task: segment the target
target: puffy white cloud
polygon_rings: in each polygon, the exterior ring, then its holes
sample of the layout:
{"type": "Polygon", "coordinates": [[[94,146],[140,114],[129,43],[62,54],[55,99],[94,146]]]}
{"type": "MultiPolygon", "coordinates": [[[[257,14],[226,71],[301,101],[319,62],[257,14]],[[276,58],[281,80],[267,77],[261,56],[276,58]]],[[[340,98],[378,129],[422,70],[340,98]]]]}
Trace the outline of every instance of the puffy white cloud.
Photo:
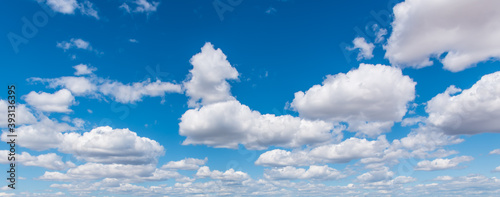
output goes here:
{"type": "MultiPolygon", "coordinates": [[[[16,103],[15,121],[16,125],[17,126],[34,123],[37,121],[35,117],[32,113],[30,109],[25,106],[27,105],[16,103]]],[[[8,123],[8,115],[7,117],[8,111],[8,107],[10,104],[5,100],[1,100],[0,98],[0,127],[7,127],[8,123]]]]}
{"type": "Polygon", "coordinates": [[[318,163],[346,163],[352,160],[376,156],[378,154],[389,146],[389,144],[385,138],[385,136],[381,136],[376,140],[371,141],[364,139],[354,138],[350,138],[338,144],[330,144],[319,146],[310,150],[304,150],[289,152],[291,151],[279,150],[279,149],[268,151],[260,155],[255,163],[256,165],[273,166],[305,166],[318,163]]]}
{"type": "Polygon", "coordinates": [[[433,125],[440,128],[447,134],[474,134],[488,132],[492,132],[496,133],[500,132],[500,124],[497,123],[500,118],[500,72],[496,72],[484,76],[470,88],[462,91],[454,86],[450,86],[444,93],[439,94],[430,100],[427,104],[426,111],[429,115],[428,122],[433,125]]]}
{"type": "Polygon", "coordinates": [[[203,164],[204,166],[207,161],[207,158],[203,159],[188,158],[178,161],[171,161],[166,164],[162,166],[162,169],[170,169],[189,170],[198,170],[203,164]]]}
{"type": "MultiPolygon", "coordinates": [[[[76,129],[65,123],[60,123],[54,120],[52,120],[46,117],[41,117],[39,122],[29,125],[25,125],[17,128],[16,132],[17,134],[17,144],[30,149],[39,151],[48,149],[53,148],[57,148],[62,141],[64,137],[62,132],[75,130],[76,129]]],[[[8,131],[4,131],[1,137],[2,141],[7,141],[11,138],[6,137],[9,133],[8,131]]]]}
{"type": "Polygon", "coordinates": [[[354,125],[350,130],[360,130],[360,133],[372,136],[378,135],[384,130],[388,129],[394,121],[401,121],[407,110],[407,104],[415,98],[415,87],[416,83],[409,77],[403,75],[400,69],[382,65],[378,65],[360,64],[359,68],[348,72],[347,74],[342,73],[335,75],[330,75],[323,81],[322,85],[315,85],[305,92],[300,91],[296,93],[293,101],[290,106],[299,112],[300,116],[311,119],[320,119],[334,121],[343,121],[354,125]]]}
{"type": "Polygon", "coordinates": [[[432,161],[426,160],[418,162],[416,168],[415,166],[415,170],[431,171],[438,170],[442,170],[449,169],[457,167],[460,163],[465,162],[472,161],[474,157],[466,156],[459,156],[461,157],[457,157],[450,159],[445,159],[439,158],[432,161]]]}
{"type": "MultiPolygon", "coordinates": [[[[57,155],[54,153],[42,154],[37,156],[33,156],[27,152],[23,152],[20,154],[16,154],[16,162],[26,166],[36,166],[45,168],[53,170],[63,170],[68,168],[75,167],[75,164],[70,161],[64,162],[62,161],[62,157],[57,155]]],[[[10,164],[11,162],[12,161],[8,161],[7,157],[1,157],[0,159],[0,163],[5,164],[10,164]]],[[[11,152],[7,150],[0,150],[0,154],[3,155],[7,155],[11,152]]]]}
{"type": "Polygon", "coordinates": [[[38,110],[46,112],[60,112],[67,113],[73,111],[69,107],[74,104],[75,104],[75,100],[73,96],[70,91],[66,89],[62,89],[52,94],[43,92],[37,93],[33,91],[28,94],[24,96],[24,100],[30,105],[38,110]]]}
{"type": "Polygon", "coordinates": [[[249,179],[250,177],[247,173],[240,171],[236,171],[232,168],[224,172],[223,172],[216,170],[211,171],[208,166],[202,166],[204,167],[200,167],[196,173],[196,176],[200,178],[208,178],[216,180],[231,181],[243,181],[249,179]]]}
{"type": "Polygon", "coordinates": [[[292,151],[294,152],[279,149],[275,149],[263,153],[259,157],[255,162],[256,165],[271,166],[305,166],[310,165],[315,163],[315,161],[314,161],[309,157],[308,152],[304,151],[292,151]]]}
{"type": "Polygon", "coordinates": [[[131,131],[128,129],[114,129],[108,126],[96,128],[82,134],[74,133],[68,133],[64,135],[64,139],[59,147],[58,146],[59,151],[72,154],[79,159],[82,159],[89,162],[104,163],[127,164],[145,164],[156,163],[158,157],[164,154],[164,148],[156,141],[143,137],[139,137],[136,133],[131,131]]]}
{"type": "Polygon", "coordinates": [[[232,79],[238,79],[239,72],[228,62],[226,55],[219,49],[215,49],[211,43],[207,43],[201,48],[201,52],[193,56],[190,61],[194,68],[189,71],[188,81],[184,82],[184,87],[186,90],[186,95],[190,97],[188,104],[190,106],[199,106],[200,104],[205,105],[222,101],[232,100],[235,99],[231,96],[230,89],[230,84],[225,80],[232,79]]]}
{"type": "Polygon", "coordinates": [[[363,158],[375,155],[389,146],[389,144],[384,136],[380,136],[377,140],[370,141],[365,139],[354,138],[350,138],[338,144],[333,144],[321,146],[315,148],[310,151],[310,155],[315,158],[319,158],[332,163],[345,163],[355,159],[363,158]]]}
{"type": "Polygon", "coordinates": [[[331,168],[326,165],[320,166],[313,165],[308,168],[310,169],[297,168],[289,166],[283,168],[279,168],[267,169],[264,174],[267,179],[280,180],[296,179],[319,180],[332,180],[346,177],[342,173],[335,169],[331,168]]]}
{"type": "Polygon", "coordinates": [[[221,102],[186,111],[182,116],[179,125],[179,134],[187,137],[183,144],[203,144],[216,147],[233,148],[237,148],[239,144],[243,144],[246,148],[253,149],[263,149],[271,145],[286,147],[297,147],[308,144],[316,144],[331,141],[334,134],[339,135],[340,131],[331,132],[334,128],[333,124],[322,121],[311,121],[302,119],[288,115],[276,116],[272,114],[261,114],[257,111],[253,111],[247,106],[243,105],[234,99],[230,101],[221,102]]]}
{"type": "Polygon", "coordinates": [[[373,49],[375,48],[374,44],[370,43],[367,43],[365,39],[362,37],[356,37],[353,41],[354,46],[353,47],[349,47],[346,49],[350,50],[354,50],[359,49],[359,52],[357,58],[358,61],[364,59],[369,59],[373,58],[373,49]]]}
{"type": "Polygon", "coordinates": [[[146,14],[152,13],[157,11],[157,7],[158,7],[160,3],[156,1],[152,1],[150,2],[147,0],[136,0],[129,3],[123,3],[119,8],[123,9],[127,12],[129,13],[133,12],[142,13],[148,13],[146,14]]]}
{"type": "Polygon", "coordinates": [[[434,57],[438,58],[443,64],[445,69],[455,72],[463,70],[470,67],[479,62],[488,60],[492,58],[496,59],[500,57],[500,38],[496,35],[500,35],[500,21],[496,19],[500,18],[500,11],[495,8],[500,7],[500,1],[484,0],[475,1],[461,0],[444,0],[440,1],[426,0],[407,0],[394,6],[394,21],[392,24],[392,32],[386,47],[386,56],[392,64],[419,68],[432,65],[430,58],[434,57]]]}
{"type": "Polygon", "coordinates": [[[500,149],[494,149],[496,150],[492,150],[489,154],[499,154],[500,156],[500,149]]]}
{"type": "Polygon", "coordinates": [[[168,82],[163,82],[159,80],[151,82],[148,78],[148,80],[141,82],[136,82],[132,84],[124,84],[120,82],[114,81],[108,81],[99,86],[99,90],[102,94],[111,96],[117,101],[123,103],[134,103],[138,101],[141,101],[143,97],[148,96],[152,97],[163,96],[167,93],[171,92],[180,93],[182,92],[180,85],[175,84],[168,82]]]}
{"type": "Polygon", "coordinates": [[[360,182],[367,183],[372,182],[376,182],[386,180],[390,180],[394,176],[394,172],[390,171],[387,167],[384,167],[384,168],[377,170],[370,171],[358,176],[356,180],[360,182]]]}
{"type": "Polygon", "coordinates": [[[77,71],[73,74],[78,76],[81,75],[85,75],[92,74],[95,70],[96,72],[97,68],[86,66],[88,65],[83,64],[79,64],[77,65],[72,67],[77,71]]]}

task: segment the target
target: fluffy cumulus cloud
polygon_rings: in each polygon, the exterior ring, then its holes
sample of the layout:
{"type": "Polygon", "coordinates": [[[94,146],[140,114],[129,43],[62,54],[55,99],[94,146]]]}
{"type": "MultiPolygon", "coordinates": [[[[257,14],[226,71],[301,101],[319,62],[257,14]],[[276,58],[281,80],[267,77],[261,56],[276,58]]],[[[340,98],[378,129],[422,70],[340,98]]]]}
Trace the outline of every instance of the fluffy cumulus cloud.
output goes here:
{"type": "MultiPolygon", "coordinates": [[[[65,123],[61,123],[55,120],[50,119],[46,117],[41,117],[39,121],[33,124],[18,127],[16,131],[17,135],[18,145],[34,150],[39,150],[37,151],[46,150],[52,148],[57,148],[64,139],[63,131],[64,132],[72,131],[76,129],[65,123]]],[[[7,137],[8,132],[4,131],[1,137],[2,141],[7,141],[11,138],[7,137]]]]}
{"type": "Polygon", "coordinates": [[[207,158],[203,159],[188,158],[178,161],[171,161],[166,164],[162,166],[162,169],[169,169],[188,170],[197,170],[201,167],[199,166],[205,165],[208,159],[207,158]]]}
{"type": "Polygon", "coordinates": [[[155,163],[159,156],[163,155],[165,149],[158,142],[144,137],[139,137],[136,133],[126,129],[114,129],[108,126],[96,128],[82,134],[74,133],[68,133],[64,135],[64,139],[59,147],[59,151],[72,154],[78,159],[82,159],[89,162],[104,163],[131,164],[144,164],[155,163]]]}
{"type": "MultiPolygon", "coordinates": [[[[31,109],[29,109],[26,105],[22,104],[16,103],[16,112],[15,116],[16,126],[20,126],[26,124],[31,124],[36,122],[37,120],[33,113],[31,109]]],[[[7,117],[8,111],[8,106],[10,105],[7,100],[1,100],[0,98],[0,127],[7,127],[8,123],[8,115],[7,117]]]]}
{"type": "Polygon", "coordinates": [[[26,95],[24,99],[28,104],[32,106],[38,110],[46,112],[62,112],[67,113],[73,111],[69,107],[75,103],[74,97],[68,89],[62,89],[52,94],[43,92],[38,93],[33,91],[26,95]]]}
{"type": "MultiPolygon", "coordinates": [[[[22,152],[21,154],[17,154],[15,158],[16,158],[16,162],[22,165],[27,166],[35,166],[53,170],[63,170],[68,168],[75,167],[75,164],[70,161],[63,162],[61,157],[54,153],[42,154],[37,156],[33,156],[27,152],[22,152]]],[[[7,160],[7,157],[4,157],[0,158],[0,163],[5,164],[9,164],[12,162],[7,160]]],[[[7,150],[0,150],[0,154],[3,155],[7,155],[11,152],[7,150]]]]}
{"type": "Polygon", "coordinates": [[[318,163],[346,163],[352,160],[363,158],[376,156],[378,154],[389,146],[388,142],[385,138],[385,136],[381,136],[376,140],[370,141],[365,139],[355,138],[350,138],[337,144],[330,144],[319,146],[310,150],[287,151],[278,149],[268,151],[260,155],[255,163],[256,165],[273,166],[305,166],[318,163]]]}
{"type": "Polygon", "coordinates": [[[407,0],[394,6],[394,20],[391,35],[385,47],[387,51],[385,56],[389,59],[392,64],[419,68],[432,65],[430,58],[438,58],[443,64],[445,69],[456,72],[470,67],[479,62],[491,59],[496,59],[500,58],[500,38],[496,35],[500,35],[500,21],[496,19],[500,18],[500,11],[495,8],[500,7],[500,1],[484,0],[475,1],[461,0],[445,0],[441,1],[427,0],[407,0]]]}
{"type": "Polygon", "coordinates": [[[201,48],[201,52],[193,56],[190,61],[193,66],[188,77],[188,79],[184,84],[186,91],[186,95],[190,97],[188,104],[191,106],[198,106],[201,104],[205,105],[222,101],[233,100],[233,98],[230,92],[230,84],[225,80],[238,79],[239,74],[235,68],[231,66],[226,56],[221,49],[215,49],[211,43],[207,43],[201,48]]]}
{"type": "Polygon", "coordinates": [[[357,58],[358,61],[364,59],[369,59],[373,58],[373,50],[375,47],[375,45],[371,43],[367,43],[365,39],[362,37],[358,37],[353,40],[354,47],[348,47],[348,50],[359,50],[359,52],[357,58]]]}
{"type": "Polygon", "coordinates": [[[394,176],[394,172],[390,171],[387,167],[384,167],[384,168],[367,172],[358,176],[356,179],[357,181],[366,183],[367,182],[377,182],[385,180],[390,180],[394,176]]]}
{"type": "MultiPolygon", "coordinates": [[[[234,100],[207,105],[201,108],[191,109],[187,111],[182,115],[180,125],[179,134],[188,138],[182,144],[203,144],[216,147],[237,148],[239,143],[250,149],[263,149],[269,146],[297,147],[302,145],[326,142],[332,139],[332,134],[333,124],[322,121],[315,121],[305,120],[295,117],[289,115],[277,116],[270,114],[261,115],[258,111],[254,111],[235,100],[234,100]]],[[[339,135],[339,131],[335,133],[339,135]]]]}
{"type": "Polygon", "coordinates": [[[450,159],[441,159],[443,158],[436,159],[432,161],[426,160],[418,162],[416,168],[415,166],[415,170],[422,170],[427,171],[442,170],[449,169],[457,167],[460,163],[465,162],[472,161],[474,157],[466,156],[461,156],[450,159]]]}
{"type": "Polygon", "coordinates": [[[439,94],[430,100],[427,104],[426,111],[429,115],[427,122],[433,125],[440,128],[447,134],[474,134],[487,132],[500,133],[500,125],[497,123],[500,118],[500,72],[496,72],[484,76],[470,88],[462,91],[454,86],[450,86],[444,93],[439,94]]]}
{"type": "Polygon", "coordinates": [[[239,72],[231,66],[226,57],[220,49],[215,49],[212,44],[206,43],[203,47],[201,52],[190,58],[193,68],[184,84],[186,94],[189,98],[188,105],[196,108],[190,109],[183,114],[179,126],[179,134],[187,137],[183,144],[203,144],[216,147],[231,148],[237,148],[240,143],[250,149],[263,149],[269,146],[296,147],[309,144],[316,144],[330,141],[340,136],[340,129],[335,129],[334,124],[317,120],[306,120],[288,115],[277,116],[272,114],[262,114],[239,102],[230,94],[230,86],[226,80],[237,79],[239,72]]]}
{"type": "Polygon", "coordinates": [[[349,130],[354,131],[358,131],[363,134],[374,136],[388,130],[392,125],[394,121],[401,121],[407,110],[407,104],[415,98],[415,87],[416,83],[410,78],[402,74],[401,70],[397,68],[381,65],[360,64],[359,68],[348,72],[334,75],[330,75],[323,81],[322,85],[315,85],[305,92],[300,91],[296,93],[293,101],[290,106],[299,112],[300,116],[305,118],[347,122],[350,124],[349,130]]]}
{"type": "Polygon", "coordinates": [[[268,179],[279,180],[292,180],[296,179],[319,180],[333,180],[345,177],[342,173],[337,170],[326,165],[320,166],[312,165],[307,170],[303,168],[297,168],[289,166],[283,168],[279,168],[267,169],[264,174],[264,177],[268,179]]]}

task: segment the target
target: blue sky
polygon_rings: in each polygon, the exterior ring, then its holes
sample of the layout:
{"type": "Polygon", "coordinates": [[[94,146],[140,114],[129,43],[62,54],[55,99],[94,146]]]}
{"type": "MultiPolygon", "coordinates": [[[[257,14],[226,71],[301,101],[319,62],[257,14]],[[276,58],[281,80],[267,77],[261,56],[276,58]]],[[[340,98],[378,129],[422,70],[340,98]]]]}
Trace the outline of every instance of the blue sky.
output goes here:
{"type": "MultiPolygon", "coordinates": [[[[465,0],[337,1],[268,0],[264,1],[234,0],[194,1],[138,0],[21,0],[4,2],[2,29],[4,38],[0,40],[1,81],[4,86],[15,84],[17,100],[17,181],[15,190],[1,184],[0,196],[342,196],[440,196],[444,195],[489,196],[499,192],[500,152],[498,141],[500,110],[500,40],[499,3],[485,0],[473,3],[465,0]]],[[[7,89],[0,96],[2,139],[0,166],[8,171],[7,89]]]]}

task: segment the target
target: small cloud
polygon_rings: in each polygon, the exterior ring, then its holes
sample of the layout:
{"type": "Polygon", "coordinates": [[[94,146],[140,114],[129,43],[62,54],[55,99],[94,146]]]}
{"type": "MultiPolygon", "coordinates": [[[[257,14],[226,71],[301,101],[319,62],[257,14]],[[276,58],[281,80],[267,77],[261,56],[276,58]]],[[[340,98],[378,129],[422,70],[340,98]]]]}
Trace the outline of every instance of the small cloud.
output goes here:
{"type": "Polygon", "coordinates": [[[352,51],[353,50],[359,49],[359,52],[357,58],[358,61],[364,59],[369,59],[373,58],[373,49],[375,48],[374,44],[370,43],[366,43],[368,42],[362,37],[356,37],[353,41],[354,46],[352,47],[347,47],[347,49],[352,51]]]}
{"type": "Polygon", "coordinates": [[[81,75],[85,75],[92,74],[95,70],[96,72],[97,68],[86,66],[88,65],[82,64],[80,64],[73,67],[77,71],[73,74],[78,76],[81,75]]]}
{"type": "Polygon", "coordinates": [[[267,14],[275,14],[277,11],[275,8],[271,7],[270,7],[264,12],[267,14]]]}
{"type": "Polygon", "coordinates": [[[123,3],[123,4],[119,6],[119,8],[125,10],[125,12],[130,13],[134,12],[135,13],[144,13],[149,14],[157,11],[157,7],[158,7],[160,3],[155,1],[148,2],[150,1],[147,0],[137,0],[126,4],[128,3],[123,3]]]}
{"type": "Polygon", "coordinates": [[[140,42],[135,39],[129,39],[129,42],[134,43],[138,43],[140,42]]]}

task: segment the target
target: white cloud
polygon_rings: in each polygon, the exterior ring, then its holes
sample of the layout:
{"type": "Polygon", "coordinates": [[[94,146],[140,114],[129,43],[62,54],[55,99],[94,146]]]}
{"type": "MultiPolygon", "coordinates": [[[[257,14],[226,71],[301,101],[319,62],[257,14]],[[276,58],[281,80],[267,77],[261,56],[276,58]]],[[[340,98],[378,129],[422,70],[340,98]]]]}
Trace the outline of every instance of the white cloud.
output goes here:
{"type": "Polygon", "coordinates": [[[30,105],[38,110],[46,112],[60,112],[67,113],[73,111],[68,107],[75,104],[75,100],[73,96],[70,91],[66,89],[62,89],[52,94],[43,92],[37,93],[33,91],[28,94],[24,96],[24,100],[30,105]]]}
{"type": "Polygon", "coordinates": [[[128,13],[134,12],[139,13],[145,13],[149,14],[157,11],[157,9],[160,3],[156,1],[152,1],[150,2],[147,0],[136,0],[129,3],[124,3],[118,8],[123,9],[128,13]]]}
{"type": "Polygon", "coordinates": [[[370,43],[367,43],[365,39],[362,37],[356,37],[353,41],[354,46],[353,47],[349,47],[346,49],[350,50],[354,50],[359,49],[359,52],[357,58],[358,61],[364,59],[369,59],[373,58],[373,49],[375,48],[374,44],[370,43]]]}
{"type": "Polygon", "coordinates": [[[247,173],[240,171],[236,171],[232,168],[224,172],[223,172],[216,170],[211,171],[208,166],[202,166],[204,167],[200,167],[196,173],[196,176],[200,178],[208,178],[216,180],[231,181],[243,181],[249,179],[250,177],[247,173]]]}
{"type": "Polygon", "coordinates": [[[293,151],[293,152],[278,149],[265,152],[266,153],[261,154],[255,163],[256,165],[273,166],[305,166],[318,163],[346,163],[352,160],[376,156],[378,154],[389,146],[389,144],[385,138],[385,136],[381,136],[376,140],[371,141],[364,139],[354,138],[350,138],[338,144],[332,144],[324,145],[308,150],[293,151]]]}
{"type": "Polygon", "coordinates": [[[264,177],[268,179],[279,180],[292,180],[296,179],[319,180],[333,180],[342,178],[346,177],[342,173],[335,169],[331,168],[326,165],[322,166],[316,166],[314,165],[309,167],[309,169],[297,168],[289,166],[282,168],[265,169],[264,177]]]}
{"type": "Polygon", "coordinates": [[[41,176],[37,179],[51,181],[63,181],[86,180],[91,180],[107,178],[115,178],[133,182],[150,181],[160,181],[180,177],[180,175],[176,172],[156,169],[154,165],[137,165],[115,164],[88,163],[69,169],[66,173],[56,172],[51,172],[47,171],[41,176]]]}
{"type": "Polygon", "coordinates": [[[82,134],[74,133],[68,133],[64,135],[64,139],[58,148],[60,152],[73,154],[77,158],[90,162],[103,163],[128,164],[145,164],[156,163],[158,157],[164,154],[164,148],[156,141],[143,137],[139,137],[136,133],[126,129],[114,129],[108,126],[104,127],[98,127],[82,134]]]}
{"type": "Polygon", "coordinates": [[[149,79],[139,82],[124,84],[118,81],[106,79],[89,74],[98,69],[81,64],[74,67],[76,71],[74,75],[88,75],[78,77],[68,76],[50,79],[34,78],[27,79],[29,80],[27,81],[48,83],[48,87],[53,88],[63,87],[71,91],[75,96],[91,96],[97,98],[102,98],[107,95],[117,102],[126,103],[134,103],[140,101],[146,96],[153,97],[164,97],[166,93],[182,93],[182,89],[181,85],[168,82],[163,82],[159,80],[153,82],[149,79]]]}
{"type": "Polygon", "coordinates": [[[47,0],[46,3],[51,9],[57,12],[65,14],[74,14],[75,9],[78,8],[78,4],[76,0],[47,0]]]}
{"type": "Polygon", "coordinates": [[[200,108],[187,110],[182,116],[179,125],[179,135],[187,137],[183,144],[203,144],[216,147],[233,148],[237,148],[238,144],[242,144],[249,149],[264,149],[269,146],[296,147],[308,144],[314,144],[323,143],[332,140],[332,136],[341,134],[340,132],[334,129],[333,124],[321,121],[311,121],[302,119],[288,115],[278,116],[271,114],[261,114],[257,111],[253,111],[247,106],[243,105],[235,100],[222,102],[204,106],[200,108]],[[333,128],[334,132],[331,132],[333,128]]]}
{"type": "Polygon", "coordinates": [[[500,172],[500,166],[496,167],[493,171],[494,172],[500,172]]]}
{"type": "Polygon", "coordinates": [[[375,33],[376,39],[375,38],[375,43],[379,43],[385,40],[385,37],[384,36],[388,34],[387,29],[383,28],[381,28],[376,24],[375,23],[372,27],[372,28],[375,33]]]}
{"type": "MultiPolygon", "coordinates": [[[[63,170],[68,168],[75,167],[75,164],[70,161],[64,162],[62,161],[62,157],[57,155],[54,153],[42,154],[37,156],[33,156],[27,152],[23,152],[20,154],[16,154],[16,162],[21,164],[25,166],[34,166],[41,167],[53,170],[63,170]]],[[[9,164],[12,162],[7,160],[7,157],[1,157],[0,159],[0,163],[5,164],[9,164]]],[[[0,150],[0,154],[3,155],[7,155],[11,151],[5,150],[0,150]]]]}
{"type": "Polygon", "coordinates": [[[184,82],[184,87],[186,90],[186,95],[190,97],[188,104],[190,107],[209,104],[223,101],[234,100],[234,97],[231,96],[229,83],[225,80],[234,79],[238,79],[238,72],[228,61],[221,49],[215,49],[211,43],[206,43],[201,49],[202,51],[191,58],[190,62],[193,66],[186,82],[184,82]]]}
{"type": "Polygon", "coordinates": [[[489,154],[499,154],[500,156],[500,149],[494,149],[496,150],[492,150],[489,154]]]}
{"type": "Polygon", "coordinates": [[[336,75],[330,75],[324,80],[322,85],[315,85],[305,92],[300,91],[296,93],[293,101],[290,106],[299,112],[300,116],[311,119],[320,119],[334,121],[343,121],[354,125],[348,130],[358,130],[363,134],[374,136],[379,134],[391,127],[394,121],[400,121],[407,111],[407,104],[415,98],[415,87],[416,83],[409,77],[403,75],[400,69],[382,65],[378,65],[360,64],[359,68],[351,71],[346,74],[341,73],[336,75]]]}
{"type": "Polygon", "coordinates": [[[79,9],[82,14],[85,15],[93,17],[98,20],[100,19],[100,18],[96,9],[93,4],[89,0],[88,2],[87,0],[82,3],[79,4],[79,9]]]}
{"type": "MultiPolygon", "coordinates": [[[[23,147],[38,151],[45,150],[52,148],[57,148],[63,140],[64,136],[63,136],[62,132],[74,130],[74,128],[65,123],[60,123],[54,120],[52,120],[46,117],[41,117],[40,121],[34,124],[22,126],[17,128],[16,132],[18,136],[16,139],[18,140],[17,144],[23,147]]],[[[7,138],[8,132],[4,131],[1,137],[2,141],[7,141],[11,138],[7,138]]]]}
{"type": "MultiPolygon", "coordinates": [[[[92,80],[88,78],[83,77],[79,77],[67,76],[68,77],[63,77],[51,79],[32,78],[28,79],[28,81],[37,82],[37,81],[45,83],[48,83],[50,88],[55,88],[60,87],[65,88],[69,90],[75,95],[77,96],[88,95],[94,94],[97,89],[98,89],[96,83],[92,80]]],[[[77,72],[75,73],[78,73],[78,69],[77,72]]]]}
{"type": "Polygon", "coordinates": [[[460,163],[465,162],[472,161],[474,157],[466,156],[459,156],[461,157],[457,157],[450,159],[441,159],[443,158],[436,159],[432,161],[426,160],[418,162],[416,168],[415,166],[415,170],[431,171],[438,170],[442,170],[449,169],[457,167],[460,163]]]}
{"type": "Polygon", "coordinates": [[[129,42],[134,43],[138,43],[140,42],[135,39],[129,39],[129,42]]]}
{"type": "Polygon", "coordinates": [[[389,180],[394,176],[394,172],[390,171],[387,167],[384,167],[384,168],[377,170],[370,171],[358,176],[356,179],[357,181],[365,183],[376,182],[380,181],[389,180]]]}
{"type": "Polygon", "coordinates": [[[443,64],[445,69],[455,72],[463,70],[470,67],[479,62],[485,61],[492,58],[496,59],[500,58],[500,38],[496,35],[500,35],[500,21],[496,19],[500,18],[500,11],[495,8],[500,7],[500,1],[482,0],[477,1],[459,0],[445,0],[441,1],[425,0],[407,0],[404,2],[400,3],[394,7],[394,21],[392,24],[392,32],[386,47],[387,52],[385,56],[389,59],[392,64],[419,68],[432,65],[430,58],[435,57],[440,59],[443,64]],[[444,54],[444,58],[440,58],[444,54]]]}
{"type": "Polygon", "coordinates": [[[97,68],[86,66],[88,65],[83,64],[79,64],[77,65],[72,67],[77,71],[73,74],[78,76],[81,75],[86,75],[91,74],[98,69],[95,69],[97,68]]]}
{"type": "Polygon", "coordinates": [[[470,88],[462,91],[454,86],[450,86],[444,93],[439,94],[430,100],[427,104],[426,111],[429,115],[428,122],[433,125],[440,128],[447,134],[475,134],[487,132],[491,132],[496,133],[500,132],[500,126],[497,121],[500,120],[500,72],[496,72],[484,76],[470,88]]]}
{"type": "Polygon", "coordinates": [[[404,126],[402,127],[417,125],[415,124],[423,122],[427,119],[425,117],[421,116],[417,116],[413,117],[410,117],[403,119],[402,123],[401,121],[401,126],[404,126]]]}
{"type": "Polygon", "coordinates": [[[189,170],[198,170],[203,164],[204,166],[207,161],[207,158],[203,159],[188,158],[178,161],[171,161],[166,164],[162,166],[162,169],[170,169],[189,170]]]}
{"type": "Polygon", "coordinates": [[[62,49],[65,51],[71,49],[75,49],[73,48],[79,49],[91,51],[93,50],[92,47],[88,41],[83,40],[79,38],[71,38],[70,41],[67,41],[57,42],[57,47],[62,49]]]}
{"type": "Polygon", "coordinates": [[[310,153],[312,157],[319,158],[332,163],[345,163],[355,159],[363,158],[375,155],[389,146],[389,144],[384,136],[380,136],[377,140],[369,141],[365,139],[354,138],[350,138],[338,144],[325,145],[312,149],[310,153]]]}
{"type": "Polygon", "coordinates": [[[183,92],[180,85],[179,85],[168,82],[163,82],[159,80],[152,82],[148,78],[148,80],[140,82],[136,82],[131,84],[124,84],[120,82],[116,81],[107,81],[99,86],[99,91],[104,95],[113,97],[117,102],[126,103],[134,103],[142,100],[142,98],[146,96],[155,97],[161,96],[162,97],[167,93],[173,93],[171,92],[179,93],[183,92]]]}
{"type": "MultiPolygon", "coordinates": [[[[35,117],[32,113],[30,109],[25,106],[27,105],[16,103],[15,122],[16,126],[18,126],[26,124],[31,124],[36,122],[37,121],[35,117]]],[[[8,100],[1,100],[0,98],[0,127],[7,127],[8,123],[8,115],[7,117],[8,111],[8,107],[10,104],[6,101],[8,100]]]]}
{"type": "Polygon", "coordinates": [[[36,0],[41,3],[45,2],[54,12],[58,12],[64,14],[68,14],[72,15],[75,14],[75,10],[79,10],[82,15],[85,15],[93,17],[96,19],[99,19],[98,13],[96,9],[93,4],[90,1],[86,0],[81,3],[80,3],[76,0],[36,0]]]}

